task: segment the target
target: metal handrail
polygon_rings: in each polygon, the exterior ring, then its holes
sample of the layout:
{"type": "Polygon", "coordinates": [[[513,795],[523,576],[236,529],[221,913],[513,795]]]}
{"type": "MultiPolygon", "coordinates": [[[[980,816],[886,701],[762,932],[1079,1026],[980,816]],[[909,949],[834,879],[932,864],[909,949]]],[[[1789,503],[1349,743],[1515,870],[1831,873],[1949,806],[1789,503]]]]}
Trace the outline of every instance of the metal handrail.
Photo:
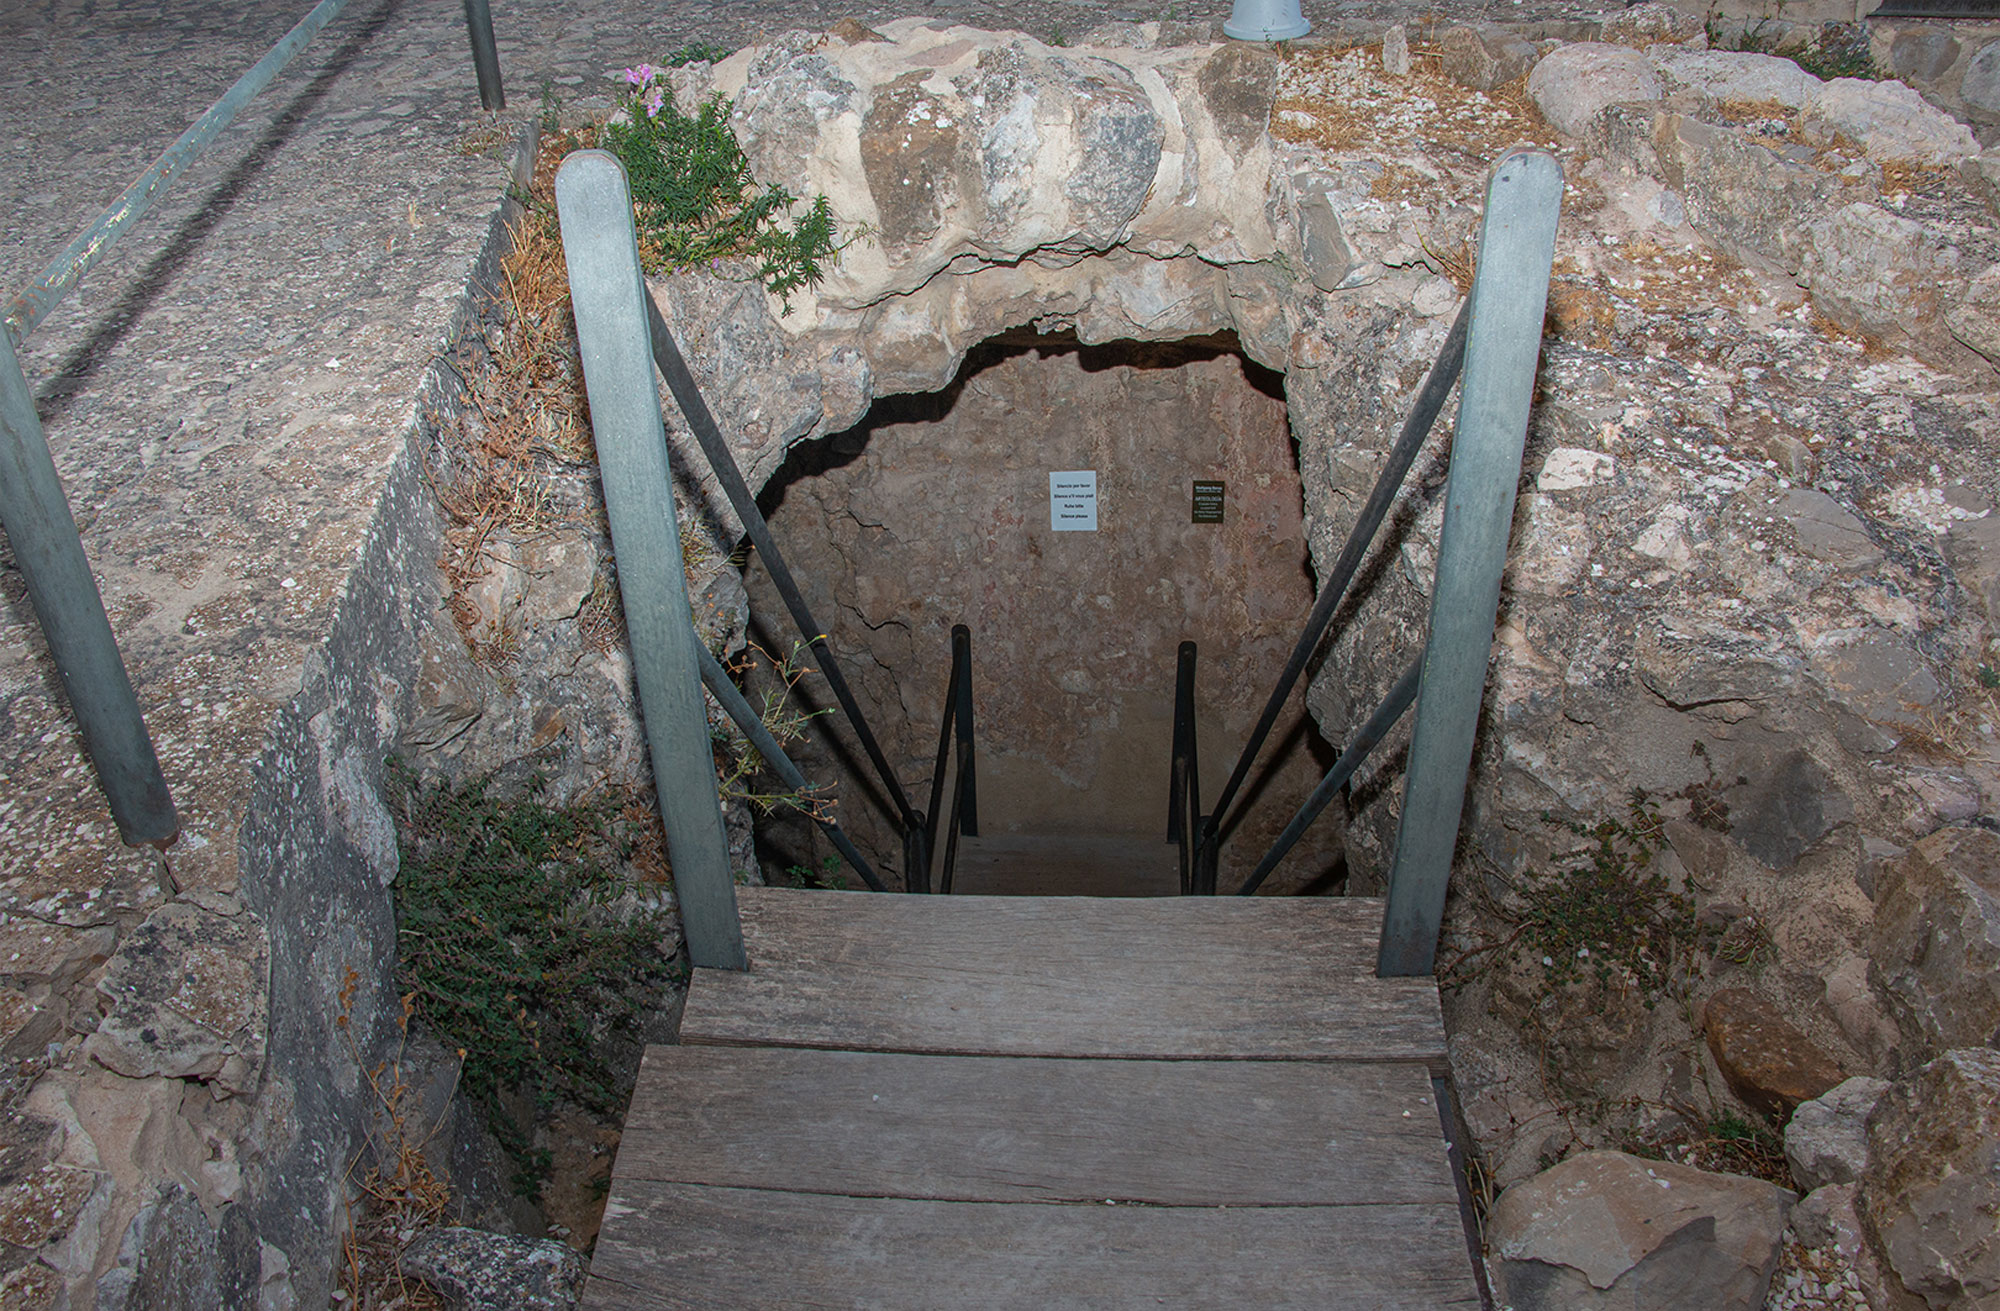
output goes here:
{"type": "MultiPolygon", "coordinates": [[[[937,890],[946,895],[952,891],[959,836],[978,836],[975,740],[970,635],[969,627],[959,623],[952,628],[952,659],[931,786],[925,841],[927,850],[936,851],[937,826],[943,812],[943,792],[948,763],[955,766],[950,813],[937,890]]],[[[929,892],[929,866],[925,866],[909,891],[929,892]]]]}
{"type": "MultiPolygon", "coordinates": [[[[1166,841],[1178,847],[1179,885],[1182,896],[1204,891],[1203,884],[1213,872],[1213,866],[1202,869],[1199,854],[1213,849],[1213,843],[1205,841],[1211,822],[1201,811],[1198,760],[1198,735],[1195,705],[1196,642],[1182,641],[1178,647],[1166,841]]],[[[1213,892],[1212,882],[1205,891],[1213,892]]]]}
{"type": "MultiPolygon", "coordinates": [[[[1326,637],[1327,629],[1455,381],[1463,381],[1425,646],[1238,890],[1252,894],[1413,702],[1417,710],[1377,968],[1384,977],[1431,972],[1463,804],[1526,435],[1562,191],[1562,167],[1546,152],[1522,149],[1498,160],[1489,180],[1474,283],[1270,698],[1211,815],[1198,820],[1194,859],[1182,859],[1182,892],[1212,893],[1223,819],[1310,657],[1326,637]]],[[[1176,695],[1174,807],[1181,807],[1185,717],[1191,734],[1191,654],[1184,642],[1176,695]]],[[[1184,835],[1200,806],[1169,810],[1170,837],[1184,835]]]]}
{"type": "Polygon", "coordinates": [[[798,800],[790,803],[819,827],[870,889],[883,893],[889,890],[835,820],[825,817],[804,800],[814,790],[708,648],[697,643],[702,681],[728,716],[798,800]]]}
{"type": "MultiPolygon", "coordinates": [[[[87,558],[16,350],[93,265],[171,188],[175,180],[348,2],[322,0],[244,74],[53,260],[36,280],[9,298],[0,321],[0,527],[7,535],[102,791],[124,843],[169,846],[179,835],[179,819],[87,558]]],[[[466,11],[483,100],[491,110],[504,105],[486,0],[466,0],[466,11]]]]}
{"type": "Polygon", "coordinates": [[[666,382],[720,486],[764,564],[799,632],[817,656],[816,664],[896,809],[891,821],[904,843],[906,871],[929,870],[924,817],[914,808],[837,665],[824,629],[817,624],[806,602],[661,312],[649,295],[644,297],[648,332],[655,367],[666,382]]]}
{"type": "Polygon", "coordinates": [[[1462,370],[1471,301],[1468,297],[1447,335],[1380,474],[1318,596],[1301,633],[1215,805],[1215,815],[1226,816],[1313,652],[1322,645],[1336,612],[1377,534],[1462,370]]]}

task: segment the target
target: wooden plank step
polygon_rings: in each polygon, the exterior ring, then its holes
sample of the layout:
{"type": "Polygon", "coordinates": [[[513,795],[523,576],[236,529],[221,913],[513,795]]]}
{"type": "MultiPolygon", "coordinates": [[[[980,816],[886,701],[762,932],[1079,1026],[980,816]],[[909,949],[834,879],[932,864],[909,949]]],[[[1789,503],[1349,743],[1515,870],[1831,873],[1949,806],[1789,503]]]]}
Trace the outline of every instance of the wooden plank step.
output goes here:
{"type": "Polygon", "coordinates": [[[1432,1311],[1479,1306],[1456,1209],[1428,1206],[1210,1208],[945,1202],[714,1188],[636,1180],[616,1190],[606,1210],[606,1231],[620,1237],[598,1245],[584,1302],[589,1311],[659,1311],[664,1308],[761,1311],[839,1307],[934,1311],[938,1308],[1220,1308],[1350,1308],[1371,1311],[1432,1311]]]}
{"type": "Polygon", "coordinates": [[[1383,904],[1366,898],[1215,898],[1111,899],[898,895],[743,888],[739,895],[749,971],[695,970],[681,1025],[682,1043],[1055,1057],[1412,1061],[1446,1073],[1443,1027],[1435,983],[1431,978],[1376,979],[1373,970],[1383,904]]]}
{"type": "Polygon", "coordinates": [[[954,879],[955,895],[1011,895],[1118,897],[1162,897],[1179,895],[1178,851],[1155,834],[999,834],[959,840],[954,879]]]}
{"type": "Polygon", "coordinates": [[[654,1046],[646,1052],[617,1161],[618,1187],[642,1181],[957,1201],[1141,1203],[1196,1206],[1433,1204],[1457,1210],[1428,1073],[1419,1065],[1348,1065],[1293,1062],[1084,1061],[767,1049],[654,1046]]]}

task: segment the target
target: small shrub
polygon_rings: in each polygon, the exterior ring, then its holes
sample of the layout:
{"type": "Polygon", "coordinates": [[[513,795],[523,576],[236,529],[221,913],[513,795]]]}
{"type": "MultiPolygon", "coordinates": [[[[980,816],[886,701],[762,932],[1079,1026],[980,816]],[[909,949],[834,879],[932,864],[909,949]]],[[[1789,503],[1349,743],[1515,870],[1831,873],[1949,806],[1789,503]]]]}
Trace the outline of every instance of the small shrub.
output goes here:
{"type": "Polygon", "coordinates": [[[1506,938],[1490,944],[1539,961],[1547,987],[1561,991],[1589,981],[1635,987],[1649,1010],[1662,994],[1680,996],[1695,966],[1692,957],[1699,938],[1692,899],[1671,886],[1654,861],[1664,841],[1657,803],[1636,789],[1623,816],[1610,816],[1590,826],[1544,814],[1543,820],[1583,840],[1581,845],[1552,859],[1549,868],[1527,874],[1517,887],[1518,909],[1509,914],[1515,928],[1506,938]]]}
{"type": "Polygon", "coordinates": [[[630,810],[609,795],[558,808],[543,800],[539,779],[517,800],[495,796],[490,778],[455,786],[442,780],[420,780],[395,761],[389,771],[401,820],[401,859],[396,888],[400,980],[426,1024],[463,1058],[462,1089],[483,1107],[502,1144],[533,1174],[534,1158],[503,1102],[531,1091],[545,1107],[563,1098],[603,1115],[621,1115],[634,1073],[645,1011],[651,999],[680,975],[665,914],[617,904],[630,887],[620,866],[639,840],[630,810]]]}
{"type": "Polygon", "coordinates": [[[659,273],[730,259],[747,259],[756,265],[758,280],[788,304],[790,293],[818,283],[837,252],[833,219],[826,196],[818,196],[795,221],[785,222],[799,199],[780,185],[757,186],[728,121],[729,103],[713,95],[690,116],[681,110],[653,65],[644,65],[626,72],[627,88],[622,103],[627,121],[606,124],[601,143],[621,159],[630,179],[643,263],[649,272],[659,273]]]}

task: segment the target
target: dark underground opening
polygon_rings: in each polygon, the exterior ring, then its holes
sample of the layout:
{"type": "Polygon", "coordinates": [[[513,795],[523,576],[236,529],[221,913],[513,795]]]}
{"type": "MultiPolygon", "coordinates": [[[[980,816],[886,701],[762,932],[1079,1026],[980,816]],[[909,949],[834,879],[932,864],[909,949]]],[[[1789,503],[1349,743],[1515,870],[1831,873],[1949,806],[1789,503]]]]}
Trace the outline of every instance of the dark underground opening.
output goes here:
{"type": "MultiPolygon", "coordinates": [[[[925,807],[948,685],[952,625],[971,629],[980,837],[962,844],[956,890],[1159,895],[1177,890],[1177,849],[1166,842],[1176,654],[1183,639],[1196,642],[1199,766],[1206,802],[1226,779],[1313,600],[1298,469],[1279,375],[1245,358],[1232,334],[1165,343],[1080,344],[1073,334],[1022,330],[994,337],[970,352],[953,383],[938,393],[885,397],[851,430],[796,447],[759,497],[780,547],[914,806],[925,807]],[[1094,526],[1058,527],[1051,475],[1094,474],[1094,526]],[[1222,483],[1221,522],[1194,513],[1195,482],[1222,483]]],[[[793,697],[811,718],[793,752],[810,780],[832,784],[833,813],[892,887],[902,886],[903,849],[887,817],[895,812],[821,680],[799,679],[793,697]]],[[[1335,755],[1295,695],[1244,790],[1222,857],[1220,887],[1238,885],[1335,755]]],[[[758,857],[769,882],[859,885],[812,822],[781,805],[759,819],[758,857]]],[[[761,560],[747,562],[755,691],[775,689],[768,657],[806,656],[761,560]]],[[[1272,892],[1337,890],[1344,874],[1340,823],[1329,812],[1265,885],[1272,892]]]]}

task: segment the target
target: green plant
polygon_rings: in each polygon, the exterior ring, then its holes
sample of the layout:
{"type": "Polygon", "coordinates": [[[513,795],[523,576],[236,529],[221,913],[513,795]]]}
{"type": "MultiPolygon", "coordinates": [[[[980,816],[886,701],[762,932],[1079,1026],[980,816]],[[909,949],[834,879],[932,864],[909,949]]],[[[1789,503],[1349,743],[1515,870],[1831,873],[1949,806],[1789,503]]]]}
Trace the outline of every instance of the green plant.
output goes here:
{"type": "Polygon", "coordinates": [[[697,62],[718,62],[729,57],[734,52],[727,47],[704,42],[694,42],[684,45],[664,58],[663,67],[678,68],[697,62]]]}
{"type": "Polygon", "coordinates": [[[619,904],[631,887],[620,867],[642,843],[631,808],[607,792],[564,807],[548,803],[538,777],[517,797],[500,797],[490,777],[455,786],[441,779],[420,779],[394,760],[388,773],[400,821],[400,868],[395,882],[400,979],[425,1023],[463,1058],[462,1087],[485,1110],[497,1136],[524,1169],[516,1184],[530,1191],[542,1163],[504,1104],[526,1093],[546,1106],[565,1098],[604,1115],[621,1111],[634,1074],[641,1025],[652,996],[680,976],[665,914],[619,904]],[[612,1055],[622,1043],[631,1057],[612,1055]]]}
{"type": "Polygon", "coordinates": [[[679,108],[653,65],[626,70],[625,121],[606,124],[601,143],[623,161],[630,179],[642,261],[649,272],[662,272],[744,258],[756,264],[756,277],[789,307],[789,294],[817,283],[837,251],[833,218],[826,196],[816,197],[788,227],[785,221],[801,200],[779,185],[758,186],[751,177],[747,159],[728,124],[729,103],[713,95],[690,116],[679,108]]]}
{"type": "Polygon", "coordinates": [[[1555,855],[1546,868],[1523,875],[1507,905],[1495,909],[1514,925],[1507,935],[1490,940],[1452,962],[1448,972],[1462,980],[1471,961],[1481,955],[1505,950],[1538,965],[1547,988],[1559,991],[1594,982],[1635,987],[1648,1010],[1664,995],[1681,996],[1697,967],[1693,952],[1701,940],[1691,898],[1671,885],[1654,861],[1665,839],[1657,803],[1635,788],[1622,816],[1609,816],[1590,826],[1544,813],[1543,821],[1582,840],[1580,845],[1555,855]]]}
{"type": "MultiPolygon", "coordinates": [[[[757,680],[752,708],[781,749],[800,739],[811,719],[831,712],[827,709],[808,711],[799,708],[791,693],[799,681],[813,671],[804,663],[805,642],[796,642],[788,655],[775,658],[753,643],[733,668],[739,676],[760,660],[772,677],[757,680]]],[[[766,813],[783,804],[814,818],[827,818],[831,800],[816,791],[758,791],[751,782],[761,771],[761,754],[732,723],[712,730],[719,792],[726,799],[742,799],[766,813]]]]}
{"type": "Polygon", "coordinates": [[[839,873],[841,862],[839,856],[827,856],[820,861],[817,867],[801,864],[789,866],[785,871],[785,886],[801,889],[840,889],[843,885],[839,873]]]}
{"type": "Polygon", "coordinates": [[[1732,38],[1722,30],[1718,18],[1712,16],[1707,24],[1711,47],[1771,55],[1791,60],[1803,70],[1827,81],[1838,77],[1879,80],[1885,75],[1876,67],[1870,49],[1869,33],[1863,24],[1828,23],[1812,38],[1800,45],[1783,46],[1779,34],[1769,31],[1768,20],[1760,19],[1732,38]]]}

